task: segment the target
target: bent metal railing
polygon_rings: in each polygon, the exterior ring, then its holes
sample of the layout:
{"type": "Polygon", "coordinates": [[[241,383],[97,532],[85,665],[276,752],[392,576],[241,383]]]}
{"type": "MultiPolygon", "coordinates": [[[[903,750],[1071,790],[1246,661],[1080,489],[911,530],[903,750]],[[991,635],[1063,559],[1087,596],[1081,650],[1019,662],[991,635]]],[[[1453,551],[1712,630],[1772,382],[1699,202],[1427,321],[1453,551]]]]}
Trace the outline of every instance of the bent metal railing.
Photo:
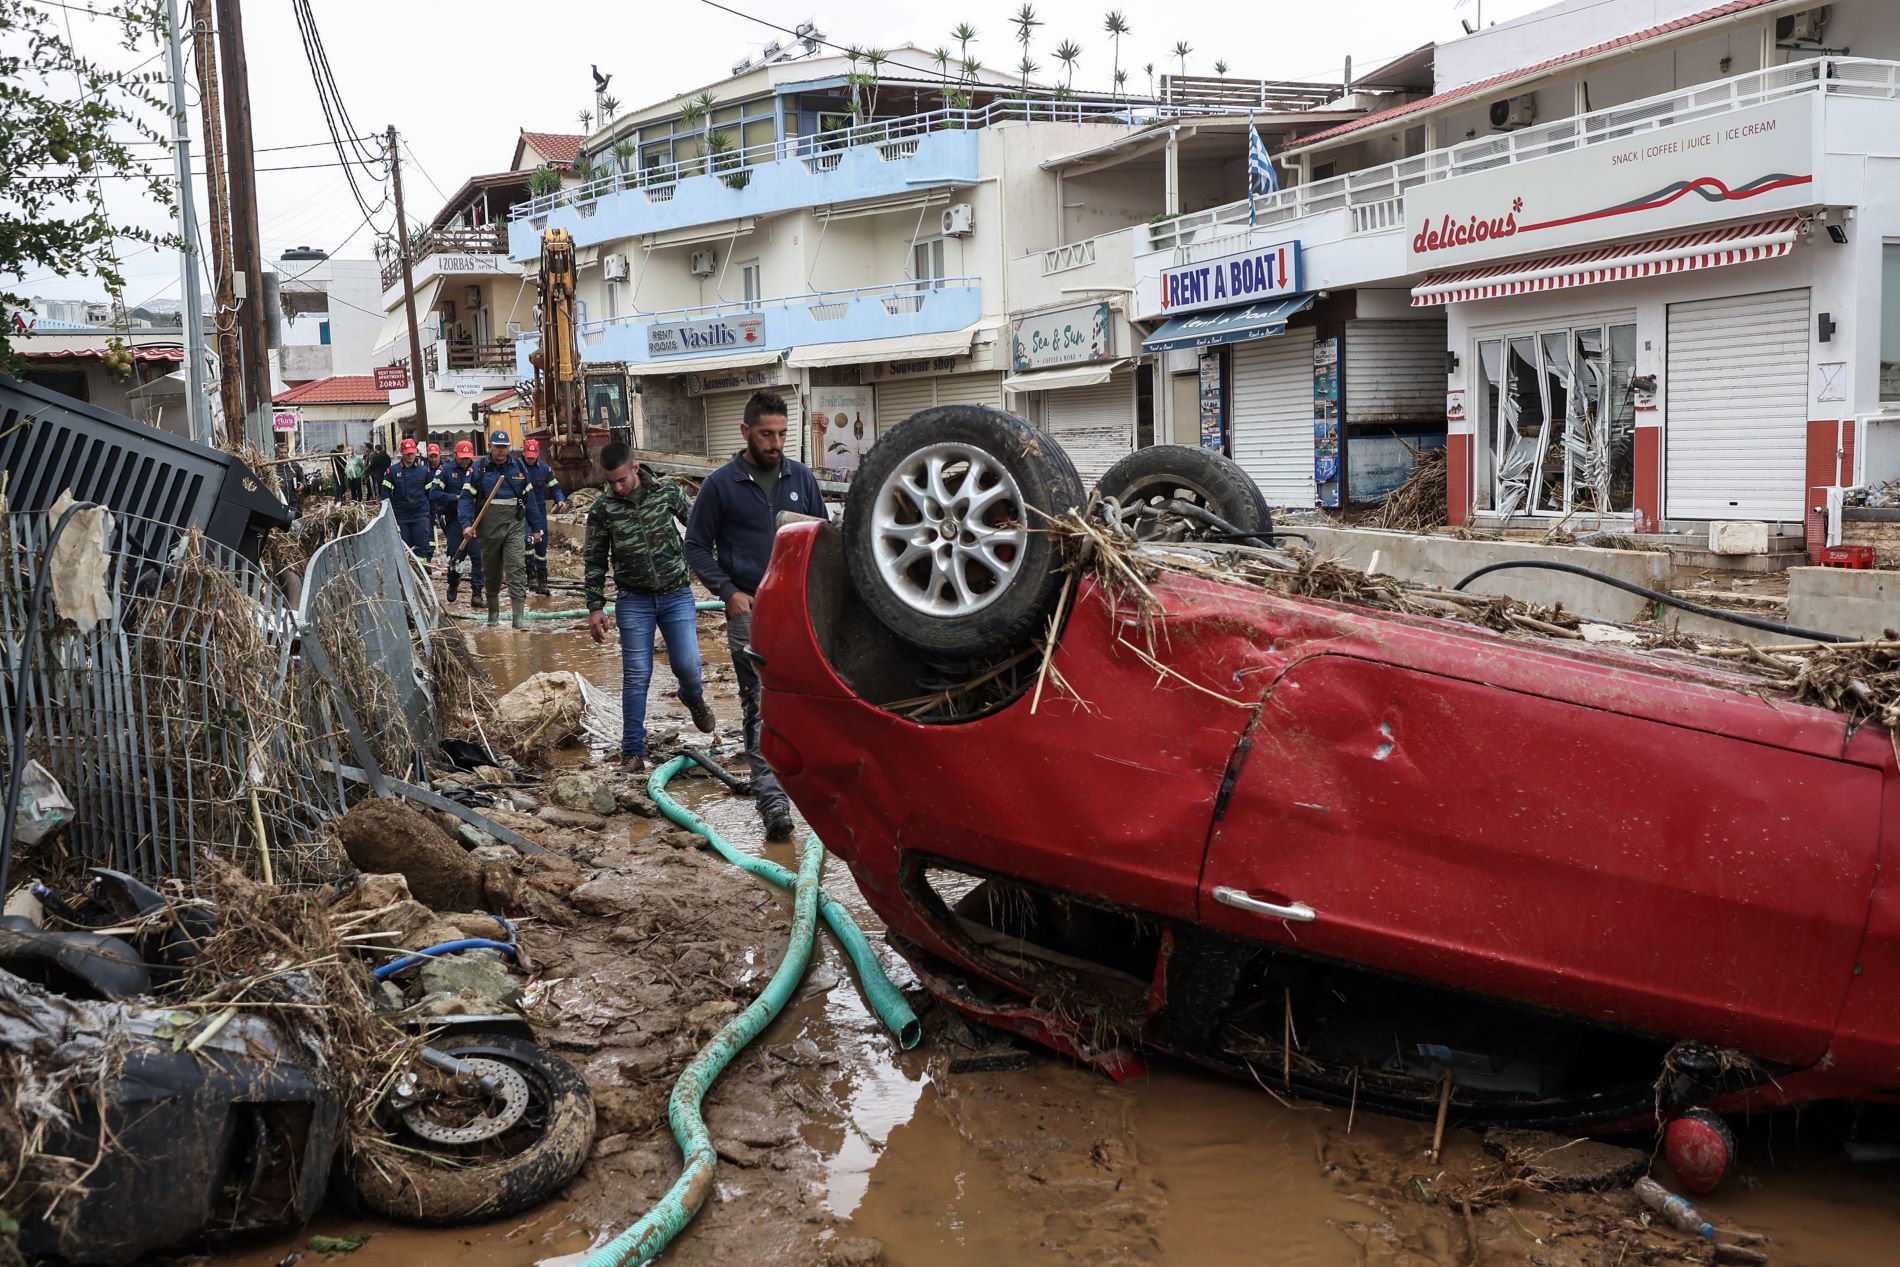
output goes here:
{"type": "Polygon", "coordinates": [[[46,548],[59,516],[35,512],[0,513],[0,701],[7,735],[23,710],[27,735],[21,752],[0,750],[0,787],[21,758],[38,761],[57,781],[76,812],[63,837],[67,854],[87,865],[120,868],[145,879],[195,878],[212,858],[281,884],[313,884],[349,870],[323,828],[368,789],[342,772],[366,764],[365,728],[390,728],[392,716],[416,739],[423,739],[436,716],[416,665],[415,633],[433,624],[432,596],[422,597],[386,509],[367,529],[324,546],[302,579],[304,602],[294,606],[259,566],[196,533],[169,538],[146,519],[89,510],[77,511],[49,561],[46,548]],[[317,654],[321,620],[342,619],[361,654],[317,654]],[[31,610],[35,581],[46,571],[39,610],[31,610]],[[145,548],[154,539],[171,542],[160,557],[145,548]]]}

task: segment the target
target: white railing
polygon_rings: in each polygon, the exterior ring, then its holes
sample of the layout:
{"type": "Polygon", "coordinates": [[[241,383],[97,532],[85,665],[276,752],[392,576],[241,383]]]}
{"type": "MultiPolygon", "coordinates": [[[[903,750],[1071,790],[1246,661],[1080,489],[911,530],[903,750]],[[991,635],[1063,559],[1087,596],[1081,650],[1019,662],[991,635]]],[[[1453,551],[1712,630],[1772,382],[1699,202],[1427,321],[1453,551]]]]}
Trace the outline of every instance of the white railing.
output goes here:
{"type": "Polygon", "coordinates": [[[738,189],[751,178],[746,168],[791,159],[802,160],[814,174],[836,170],[846,150],[875,145],[883,161],[901,161],[916,155],[925,136],[934,132],[975,130],[1010,122],[1116,123],[1134,126],[1170,119],[1231,114],[1220,107],[1180,105],[1141,101],[1004,100],[979,108],[942,109],[900,118],[883,119],[803,137],[789,137],[632,171],[614,171],[586,183],[526,200],[510,210],[510,219],[542,217],[558,206],[589,204],[604,196],[630,189],[644,189],[655,202],[671,196],[654,192],[687,179],[711,174],[738,189]]]}
{"type": "Polygon", "coordinates": [[[1096,240],[1091,238],[1082,241],[1046,250],[1043,254],[1043,274],[1047,276],[1089,266],[1096,262],[1096,240]]]}
{"type": "Polygon", "coordinates": [[[980,285],[980,277],[968,276],[922,281],[908,281],[840,290],[815,291],[802,294],[747,301],[733,301],[680,309],[638,312],[580,323],[579,331],[592,335],[614,326],[639,325],[663,321],[696,321],[773,310],[810,307],[816,320],[841,319],[855,300],[877,299],[892,316],[920,311],[930,293],[940,290],[974,288],[980,285]]]}
{"type": "MultiPolygon", "coordinates": [[[[1401,225],[1403,192],[1414,186],[1590,146],[1618,141],[1636,134],[1731,112],[1805,92],[1820,92],[1853,97],[1900,100],[1900,62],[1841,57],[1808,59],[1523,129],[1481,137],[1392,163],[1281,190],[1255,201],[1256,222],[1264,227],[1347,207],[1352,211],[1348,231],[1355,233],[1386,232],[1401,225]]],[[[1151,250],[1182,248],[1216,235],[1222,227],[1248,222],[1250,205],[1244,200],[1151,225],[1147,239],[1151,250]]]]}

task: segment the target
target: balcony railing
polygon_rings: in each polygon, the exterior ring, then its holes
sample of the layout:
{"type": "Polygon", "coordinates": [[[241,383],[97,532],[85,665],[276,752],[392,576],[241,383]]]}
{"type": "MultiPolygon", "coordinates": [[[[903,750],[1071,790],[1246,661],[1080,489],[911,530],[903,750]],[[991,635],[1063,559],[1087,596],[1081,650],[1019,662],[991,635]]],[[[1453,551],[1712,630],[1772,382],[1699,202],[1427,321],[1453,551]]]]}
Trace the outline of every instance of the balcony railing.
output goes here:
{"type": "Polygon", "coordinates": [[[424,349],[425,371],[431,374],[440,373],[444,367],[451,372],[490,369],[511,369],[515,363],[514,338],[505,338],[491,341],[440,340],[427,344],[424,349]]]}
{"type": "Polygon", "coordinates": [[[595,180],[519,203],[509,211],[511,220],[544,216],[560,205],[586,206],[606,196],[632,189],[641,189],[652,202],[669,200],[678,181],[711,174],[736,189],[750,180],[748,167],[796,159],[817,175],[838,169],[844,150],[873,145],[884,161],[901,161],[916,154],[923,136],[940,131],[976,130],[1007,122],[1113,123],[1139,125],[1167,119],[1232,113],[1217,106],[1118,101],[1006,100],[978,108],[938,110],[904,117],[878,120],[808,136],[790,137],[631,171],[615,171],[595,180]]]}
{"type": "MultiPolygon", "coordinates": [[[[436,254],[454,253],[507,255],[508,245],[506,225],[498,224],[479,228],[452,226],[427,230],[411,237],[410,246],[412,264],[436,254]]],[[[394,287],[401,280],[401,261],[393,254],[383,261],[381,273],[384,290],[394,287]]]]}
{"type": "Polygon", "coordinates": [[[840,320],[855,302],[876,299],[890,316],[917,313],[932,291],[979,287],[981,278],[970,276],[906,282],[841,290],[829,290],[751,301],[736,301],[679,309],[635,313],[583,323],[579,328],[583,337],[598,335],[611,327],[702,320],[795,308],[809,309],[814,321],[840,320]]]}
{"type": "MultiPolygon", "coordinates": [[[[1829,56],[1777,66],[1524,129],[1477,138],[1389,164],[1280,190],[1257,201],[1253,212],[1260,226],[1279,224],[1342,208],[1351,211],[1350,233],[1387,232],[1403,224],[1403,193],[1416,186],[1621,139],[1648,131],[1731,112],[1809,91],[1860,98],[1900,99],[1900,62],[1829,56]]],[[[1233,236],[1227,226],[1244,226],[1249,219],[1249,202],[1242,200],[1149,226],[1149,249],[1166,250],[1233,236]]]]}

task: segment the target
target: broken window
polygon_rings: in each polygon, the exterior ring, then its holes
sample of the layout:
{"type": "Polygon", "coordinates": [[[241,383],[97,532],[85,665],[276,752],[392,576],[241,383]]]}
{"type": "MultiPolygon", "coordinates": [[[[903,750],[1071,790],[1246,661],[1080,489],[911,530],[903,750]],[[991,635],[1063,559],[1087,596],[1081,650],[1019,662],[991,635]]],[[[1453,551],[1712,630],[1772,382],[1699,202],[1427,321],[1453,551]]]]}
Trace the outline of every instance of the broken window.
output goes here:
{"type": "Polygon", "coordinates": [[[1634,501],[1634,408],[1629,383],[1634,369],[1635,325],[1626,323],[1540,331],[1479,342],[1475,409],[1480,444],[1487,458],[1479,474],[1476,506],[1501,514],[1629,513],[1634,501]]]}

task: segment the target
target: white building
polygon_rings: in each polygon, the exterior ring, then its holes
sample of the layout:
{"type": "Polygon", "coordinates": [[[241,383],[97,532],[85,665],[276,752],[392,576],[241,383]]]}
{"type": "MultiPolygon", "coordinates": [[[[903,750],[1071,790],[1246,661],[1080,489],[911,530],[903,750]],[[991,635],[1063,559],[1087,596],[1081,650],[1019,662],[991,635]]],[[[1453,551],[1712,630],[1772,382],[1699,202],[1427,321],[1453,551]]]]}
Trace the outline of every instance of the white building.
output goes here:
{"type": "MultiPolygon", "coordinates": [[[[1571,0],[1436,49],[1434,92],[1308,136],[1280,157],[1298,166],[1298,182],[1259,203],[1253,229],[1245,202],[1174,220],[1133,244],[1137,319],[1166,321],[1147,342],[1221,337],[1252,321],[1264,334],[1213,347],[1193,367],[1213,438],[1250,466],[1274,501],[1306,505],[1302,456],[1354,496],[1364,447],[1383,448],[1379,419],[1400,396],[1414,413],[1442,389],[1452,521],[1601,523],[1640,531],[1693,530],[1711,519],[1750,519],[1814,534],[1817,488],[1900,473],[1900,162],[1890,143],[1900,125],[1900,8],[1884,0],[1729,0],[1571,0]],[[1279,252],[1290,262],[1284,278],[1240,267],[1279,252]]],[[[1097,257],[1125,249],[1098,238],[1097,257]]]]}
{"type": "MultiPolygon", "coordinates": [[[[1248,106],[1296,119],[1276,132],[1282,139],[1358,116],[1362,108],[1314,112],[1338,95],[1338,87],[1213,80],[1170,85],[1165,103],[1090,98],[1024,101],[1011,75],[983,73],[969,83],[933,71],[928,51],[894,49],[872,88],[845,56],[819,56],[743,68],[730,78],[609,120],[584,142],[576,187],[518,205],[510,215],[510,258],[532,269],[546,231],[565,228],[576,244],[582,365],[621,368],[631,384],[636,439],[647,449],[722,459],[740,447],[740,413],[753,390],[771,386],[789,403],[794,452],[825,474],[846,477],[881,430],[931,405],[972,402],[1016,408],[1060,434],[1086,477],[1155,435],[1155,387],[1127,313],[1134,257],[1126,244],[1108,284],[1044,266],[1050,252],[1175,211],[1214,207],[1244,190],[1244,166],[1230,162],[1248,106]],[[1180,179],[1130,180],[1114,148],[1126,141],[1143,163],[1164,147],[1180,179]]],[[[517,345],[522,378],[533,343],[517,345]]]]}
{"type": "Polygon", "coordinates": [[[336,376],[365,374],[371,369],[373,346],[382,321],[381,292],[376,261],[333,258],[318,250],[299,248],[284,252],[278,262],[278,339],[274,369],[275,389],[336,376]]]}

